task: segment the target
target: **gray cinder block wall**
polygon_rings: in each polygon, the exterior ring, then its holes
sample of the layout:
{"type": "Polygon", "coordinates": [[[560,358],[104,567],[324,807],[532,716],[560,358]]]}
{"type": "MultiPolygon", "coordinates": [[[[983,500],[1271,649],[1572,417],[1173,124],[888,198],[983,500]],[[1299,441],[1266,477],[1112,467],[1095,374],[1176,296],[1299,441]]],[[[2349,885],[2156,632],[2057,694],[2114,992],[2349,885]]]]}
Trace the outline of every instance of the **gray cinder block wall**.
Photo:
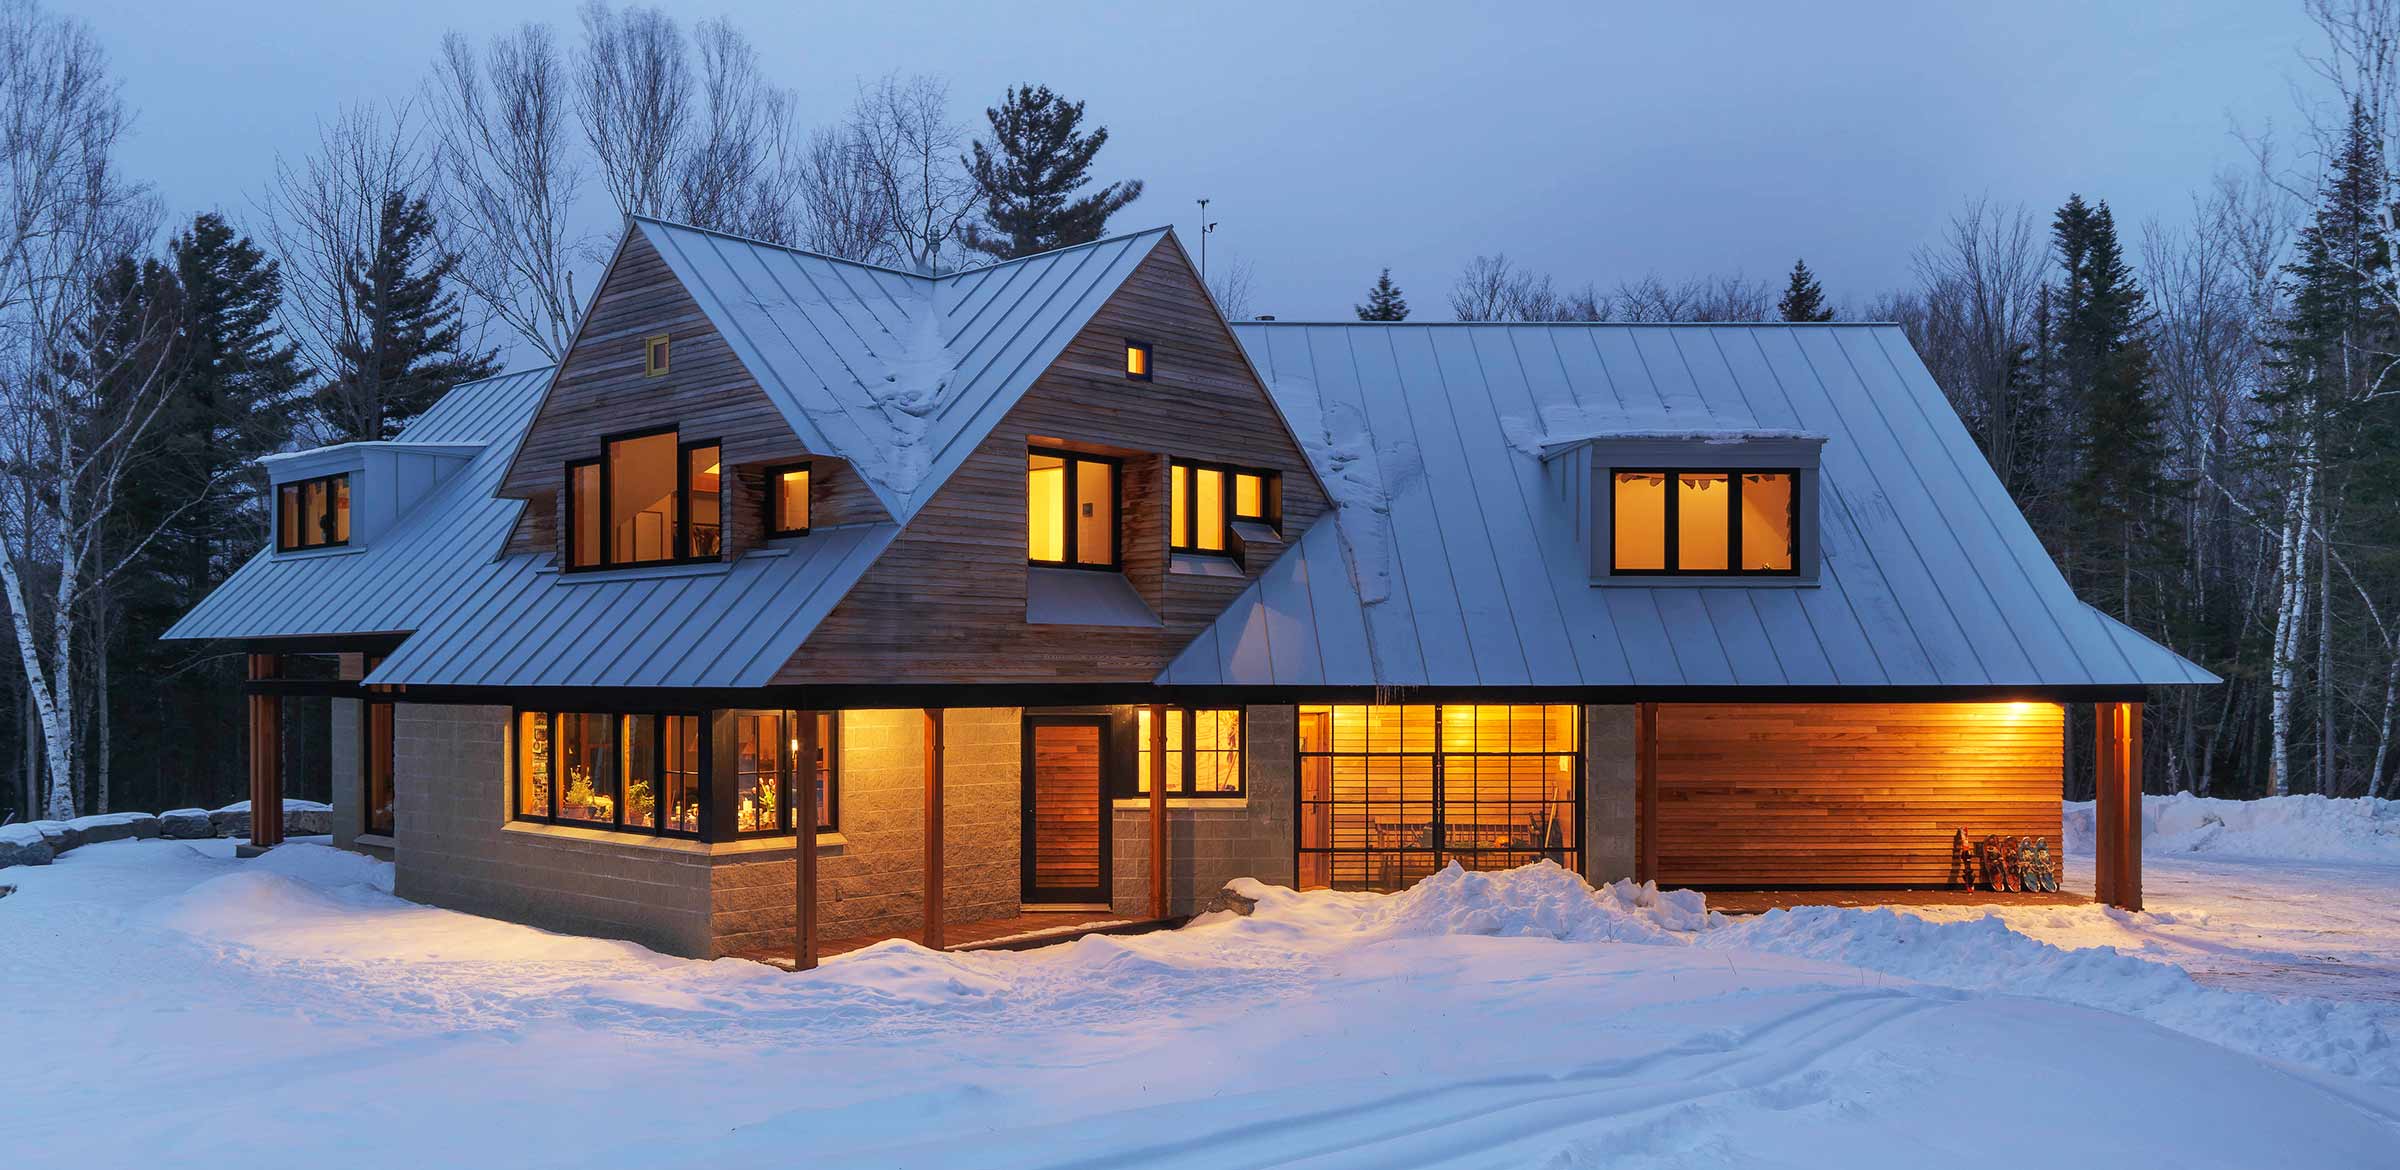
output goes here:
{"type": "Polygon", "coordinates": [[[329,774],[332,836],[336,848],[361,849],[357,840],[364,826],[364,802],[361,745],[363,706],[360,700],[336,698],[329,701],[330,745],[329,774]]]}
{"type": "Polygon", "coordinates": [[[1585,878],[1596,885],[1634,876],[1636,841],[1636,718],[1631,705],[1585,707],[1586,762],[1585,793],[1585,878]]]}
{"type": "MultiPolygon", "coordinates": [[[[1176,803],[1167,816],[1169,915],[1187,915],[1203,910],[1227,881],[1242,876],[1284,886],[1295,884],[1295,740],[1298,714],[1294,706],[1252,706],[1244,709],[1244,800],[1215,804],[1196,800],[1176,803]]],[[[1150,910],[1150,826],[1146,802],[1120,802],[1112,815],[1112,911],[1129,917],[1148,917],[1150,910]]]]}

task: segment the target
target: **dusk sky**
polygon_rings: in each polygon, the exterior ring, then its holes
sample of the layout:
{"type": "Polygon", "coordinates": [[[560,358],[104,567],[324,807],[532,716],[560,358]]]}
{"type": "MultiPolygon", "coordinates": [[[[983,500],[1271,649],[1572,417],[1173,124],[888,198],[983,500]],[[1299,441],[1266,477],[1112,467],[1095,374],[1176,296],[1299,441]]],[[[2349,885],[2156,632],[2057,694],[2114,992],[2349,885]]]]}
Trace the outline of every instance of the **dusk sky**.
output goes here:
{"type": "MultiPolygon", "coordinates": [[[[1420,316],[1447,317],[1446,288],[1472,255],[1499,251],[1570,283],[1736,271],[1773,281],[1804,254],[1838,301],[1861,300],[1909,279],[1910,257],[1970,195],[2028,204],[2045,214],[2072,191],[2111,201],[2130,235],[2150,216],[2179,219],[2213,172],[2248,160],[2234,129],[2294,125],[2300,47],[2315,43],[2296,1],[2151,5],[1714,5],[1709,15],[1521,3],[1487,15],[1432,4],[1131,6],[718,3],[677,9],[685,20],[732,15],[816,124],[838,117],[859,80],[895,70],[946,77],[961,118],[975,122],[1010,82],[1042,82],[1080,100],[1113,133],[1098,175],[1146,179],[1149,192],[1111,225],[1124,231],[1172,221],[1191,243],[1198,196],[1213,199],[1213,260],[1236,255],[1255,266],[1254,310],[1292,318],[1346,317],[1380,266],[1390,265],[1420,316]]],[[[139,120],[125,160],[181,217],[212,206],[247,219],[276,154],[306,151],[318,122],[345,103],[410,96],[447,27],[481,38],[523,20],[544,20],[575,36],[575,8],[563,0],[436,0],[348,12],[338,5],[139,1],[81,6],[109,48],[139,120]]],[[[596,181],[588,191],[594,233],[614,228],[596,181]]]]}

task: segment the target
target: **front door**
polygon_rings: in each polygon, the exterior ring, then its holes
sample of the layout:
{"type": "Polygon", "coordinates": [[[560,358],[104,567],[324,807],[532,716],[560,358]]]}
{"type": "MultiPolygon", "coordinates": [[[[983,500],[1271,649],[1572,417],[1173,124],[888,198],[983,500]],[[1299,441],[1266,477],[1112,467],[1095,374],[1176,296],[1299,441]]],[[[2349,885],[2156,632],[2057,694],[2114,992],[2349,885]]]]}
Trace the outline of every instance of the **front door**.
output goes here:
{"type": "Polygon", "coordinates": [[[1023,741],[1022,901],[1028,905],[1109,903],[1108,722],[1105,716],[1029,716],[1025,718],[1023,741]]]}

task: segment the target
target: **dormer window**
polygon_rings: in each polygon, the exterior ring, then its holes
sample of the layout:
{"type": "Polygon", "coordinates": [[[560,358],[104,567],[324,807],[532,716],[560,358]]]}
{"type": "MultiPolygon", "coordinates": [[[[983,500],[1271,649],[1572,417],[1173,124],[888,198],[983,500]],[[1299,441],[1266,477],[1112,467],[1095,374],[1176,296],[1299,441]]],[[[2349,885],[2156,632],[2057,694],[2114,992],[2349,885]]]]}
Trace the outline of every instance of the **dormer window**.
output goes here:
{"type": "Polygon", "coordinates": [[[1232,536],[1243,523],[1263,526],[1271,533],[1280,527],[1280,482],[1275,472],[1170,459],[1170,547],[1173,551],[1209,555],[1226,555],[1235,547],[1232,536]]]}
{"type": "Polygon", "coordinates": [[[722,551],[721,448],[715,440],[683,442],[674,429],[613,437],[603,442],[603,457],[567,465],[568,566],[576,569],[714,560],[722,551]]]}
{"type": "Polygon", "coordinates": [[[655,377],[668,373],[671,355],[671,340],[669,335],[661,334],[644,338],[645,377],[655,377]]]}
{"type": "Polygon", "coordinates": [[[341,473],[279,484],[277,488],[277,548],[281,551],[297,551],[348,545],[350,538],[349,474],[341,473]]]}
{"type": "Polygon", "coordinates": [[[1028,560],[1030,564],[1074,568],[1114,570],[1118,565],[1117,487],[1118,463],[1115,459],[1062,450],[1031,448],[1028,455],[1028,560]]]}
{"type": "Polygon", "coordinates": [[[1126,345],[1126,357],[1125,372],[1128,379],[1139,381],[1152,381],[1152,346],[1146,342],[1127,340],[1126,345]]]}
{"type": "Polygon", "coordinates": [[[1612,474],[1611,567],[1617,573],[1744,575],[1791,575],[1797,563],[1797,471],[1792,469],[1616,469],[1612,474]]]}
{"type": "Polygon", "coordinates": [[[810,504],[811,468],[807,463],[771,469],[767,472],[768,534],[773,537],[806,535],[811,527],[810,504]]]}

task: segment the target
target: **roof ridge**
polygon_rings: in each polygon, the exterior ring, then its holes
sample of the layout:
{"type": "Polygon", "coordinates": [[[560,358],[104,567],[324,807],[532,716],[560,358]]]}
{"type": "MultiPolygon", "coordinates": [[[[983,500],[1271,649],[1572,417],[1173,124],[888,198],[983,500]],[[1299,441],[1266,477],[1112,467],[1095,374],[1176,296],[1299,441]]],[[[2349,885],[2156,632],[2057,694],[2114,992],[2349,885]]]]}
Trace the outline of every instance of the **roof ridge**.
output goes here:
{"type": "Polygon", "coordinates": [[[1860,327],[1899,327],[1899,322],[1878,320],[1798,322],[1777,320],[1757,321],[1665,321],[1659,322],[1609,321],[1399,321],[1250,319],[1227,321],[1230,326],[1301,326],[1318,327],[1333,326],[1386,328],[1399,327],[1614,327],[1619,328],[1652,327],[1692,328],[1823,327],[1845,328],[1860,327]]]}
{"type": "Polygon", "coordinates": [[[931,280],[939,278],[892,266],[838,256],[792,245],[638,213],[628,213],[627,219],[659,227],[695,233],[753,246],[773,249],[831,262],[922,280],[931,280]]]}
{"type": "Polygon", "coordinates": [[[1062,246],[969,268],[964,268],[930,278],[939,281],[955,279],[967,275],[987,272],[1010,265],[1054,256],[1078,249],[1089,248],[1136,238],[1146,235],[1172,232],[1172,225],[1168,224],[1107,236],[1084,242],[1062,246]]]}

